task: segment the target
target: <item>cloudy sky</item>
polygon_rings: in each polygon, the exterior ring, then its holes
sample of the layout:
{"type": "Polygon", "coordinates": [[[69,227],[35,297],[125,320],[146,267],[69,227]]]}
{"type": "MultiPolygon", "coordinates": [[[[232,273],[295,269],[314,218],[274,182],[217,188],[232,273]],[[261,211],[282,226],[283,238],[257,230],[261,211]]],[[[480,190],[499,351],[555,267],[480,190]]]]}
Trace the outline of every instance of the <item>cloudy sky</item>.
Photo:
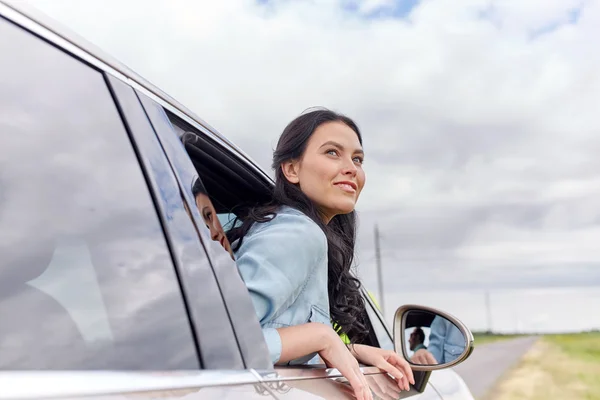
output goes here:
{"type": "Polygon", "coordinates": [[[238,145],[265,168],[269,167],[272,148],[285,124],[309,106],[324,105],[352,116],[363,130],[366,159],[367,183],[358,207],[361,214],[360,243],[361,272],[367,283],[374,286],[373,225],[379,223],[386,289],[422,283],[523,286],[600,284],[600,52],[595,38],[600,37],[600,0],[224,0],[131,0],[125,1],[27,0],[105,50],[186,105],[238,145]]]}

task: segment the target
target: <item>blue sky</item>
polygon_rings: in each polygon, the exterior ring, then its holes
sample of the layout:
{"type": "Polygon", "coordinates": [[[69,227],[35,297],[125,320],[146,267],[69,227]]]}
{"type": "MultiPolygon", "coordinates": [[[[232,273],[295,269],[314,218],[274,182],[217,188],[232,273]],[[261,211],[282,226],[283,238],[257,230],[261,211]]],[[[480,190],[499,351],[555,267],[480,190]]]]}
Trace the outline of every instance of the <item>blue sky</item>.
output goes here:
{"type": "Polygon", "coordinates": [[[420,0],[396,0],[387,4],[379,5],[369,10],[365,13],[361,13],[361,1],[355,0],[342,0],[341,5],[343,10],[357,14],[368,19],[379,19],[400,18],[404,18],[409,15],[412,10],[420,3],[420,0]]]}

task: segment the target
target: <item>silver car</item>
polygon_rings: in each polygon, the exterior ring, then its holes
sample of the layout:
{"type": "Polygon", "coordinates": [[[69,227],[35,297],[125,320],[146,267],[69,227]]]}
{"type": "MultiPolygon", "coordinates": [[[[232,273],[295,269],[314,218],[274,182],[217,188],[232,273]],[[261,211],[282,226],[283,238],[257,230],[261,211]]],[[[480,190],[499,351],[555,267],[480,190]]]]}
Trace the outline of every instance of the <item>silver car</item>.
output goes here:
{"type": "MultiPolygon", "coordinates": [[[[0,265],[0,399],[82,398],[113,399],[185,398],[190,399],[278,399],[352,398],[350,388],[338,371],[322,365],[273,368],[252,303],[233,260],[206,225],[192,190],[193,183],[201,179],[210,196],[212,206],[225,225],[238,206],[267,200],[273,184],[269,176],[233,144],[190,111],[133,72],[21,2],[0,1],[0,265]]],[[[466,359],[474,349],[472,333],[456,318],[441,311],[413,305],[399,307],[391,331],[366,291],[369,321],[377,337],[377,346],[394,349],[410,360],[409,333],[441,317],[460,331],[465,343],[442,365],[413,365],[416,381],[409,391],[399,392],[393,380],[376,368],[363,366],[375,398],[473,399],[466,385],[450,368],[466,359]]]]}

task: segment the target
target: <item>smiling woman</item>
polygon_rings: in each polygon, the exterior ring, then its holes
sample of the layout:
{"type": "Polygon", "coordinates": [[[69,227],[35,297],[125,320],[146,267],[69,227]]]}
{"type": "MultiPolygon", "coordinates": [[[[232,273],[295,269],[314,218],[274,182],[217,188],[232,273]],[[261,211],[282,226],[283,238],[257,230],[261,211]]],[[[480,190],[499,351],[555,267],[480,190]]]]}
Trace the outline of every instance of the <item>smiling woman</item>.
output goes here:
{"type": "Polygon", "coordinates": [[[238,216],[238,222],[229,232],[239,270],[249,290],[274,364],[285,365],[321,362],[318,356],[329,366],[336,368],[348,379],[358,399],[372,399],[366,379],[360,371],[358,361],[381,368],[394,377],[399,390],[409,390],[409,383],[415,383],[408,363],[394,351],[381,349],[368,319],[359,281],[351,272],[355,240],[355,206],[366,180],[362,166],[364,154],[361,134],[356,124],[349,118],[326,109],[313,109],[301,115],[287,125],[279,139],[272,163],[276,178],[271,200],[266,204],[246,210],[238,216]],[[349,338],[351,345],[347,348],[339,335],[349,338]]]}

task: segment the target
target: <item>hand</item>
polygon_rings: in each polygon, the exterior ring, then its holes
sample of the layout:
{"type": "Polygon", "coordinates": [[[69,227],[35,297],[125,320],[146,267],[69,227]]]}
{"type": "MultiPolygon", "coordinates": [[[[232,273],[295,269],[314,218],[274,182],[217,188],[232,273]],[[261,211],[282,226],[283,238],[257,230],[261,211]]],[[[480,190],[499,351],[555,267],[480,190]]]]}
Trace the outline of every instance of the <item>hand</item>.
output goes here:
{"type": "Polygon", "coordinates": [[[411,362],[415,364],[428,365],[437,365],[438,363],[434,356],[427,350],[423,349],[420,349],[415,352],[411,358],[411,362]]]}
{"type": "Polygon", "coordinates": [[[364,345],[356,344],[358,345],[351,345],[351,350],[355,357],[364,364],[371,365],[380,369],[388,373],[395,378],[399,388],[402,390],[410,390],[409,382],[414,385],[414,377],[410,366],[406,360],[395,352],[390,350],[385,350],[380,348],[364,345]]]}
{"type": "Polygon", "coordinates": [[[398,386],[396,381],[386,373],[381,374],[371,375],[366,375],[366,379],[377,398],[384,400],[396,400],[401,398],[401,390],[398,386]]]}
{"type": "Polygon", "coordinates": [[[347,379],[354,392],[354,394],[357,400],[373,400],[372,394],[368,383],[364,375],[361,371],[357,360],[340,339],[336,332],[333,329],[329,328],[330,333],[327,334],[325,341],[325,346],[324,350],[319,351],[319,354],[327,366],[338,369],[341,374],[347,379]]]}

